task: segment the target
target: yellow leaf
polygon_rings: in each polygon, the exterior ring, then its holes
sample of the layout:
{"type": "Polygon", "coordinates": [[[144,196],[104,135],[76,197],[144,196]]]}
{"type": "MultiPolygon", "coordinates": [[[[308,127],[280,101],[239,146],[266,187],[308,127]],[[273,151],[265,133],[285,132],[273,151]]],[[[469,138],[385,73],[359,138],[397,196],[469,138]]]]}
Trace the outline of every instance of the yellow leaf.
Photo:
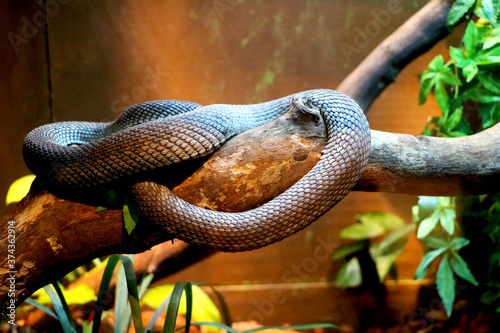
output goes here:
{"type": "Polygon", "coordinates": [[[6,205],[7,205],[21,201],[28,193],[32,183],[35,178],[35,175],[27,175],[18,179],[12,183],[8,190],[6,198],[6,205]]]}

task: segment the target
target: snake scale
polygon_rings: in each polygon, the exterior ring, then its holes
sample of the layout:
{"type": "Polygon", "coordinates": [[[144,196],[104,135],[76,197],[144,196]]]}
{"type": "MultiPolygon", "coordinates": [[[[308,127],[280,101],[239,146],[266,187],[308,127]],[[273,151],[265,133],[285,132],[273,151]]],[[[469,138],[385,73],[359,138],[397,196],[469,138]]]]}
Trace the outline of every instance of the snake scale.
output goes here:
{"type": "Polygon", "coordinates": [[[138,104],[129,108],[116,121],[109,123],[73,122],[53,123],[36,128],[28,134],[24,141],[23,152],[26,164],[33,173],[58,186],[69,189],[78,189],[99,186],[117,181],[126,176],[207,155],[213,152],[234,135],[259,126],[283,114],[294,107],[321,116],[326,124],[327,142],[319,162],[303,177],[287,190],[270,201],[252,210],[237,213],[217,212],[191,205],[170,192],[165,186],[150,182],[146,182],[134,187],[134,193],[143,214],[154,223],[160,223],[172,236],[194,244],[210,246],[223,251],[244,251],[259,248],[283,239],[306,227],[329,210],[346,195],[359,179],[368,159],[370,144],[370,131],[367,120],[358,105],[348,97],[336,91],[320,89],[306,91],[271,101],[252,105],[231,105],[219,104],[204,106],[194,103],[178,101],[153,101],[138,104]]]}

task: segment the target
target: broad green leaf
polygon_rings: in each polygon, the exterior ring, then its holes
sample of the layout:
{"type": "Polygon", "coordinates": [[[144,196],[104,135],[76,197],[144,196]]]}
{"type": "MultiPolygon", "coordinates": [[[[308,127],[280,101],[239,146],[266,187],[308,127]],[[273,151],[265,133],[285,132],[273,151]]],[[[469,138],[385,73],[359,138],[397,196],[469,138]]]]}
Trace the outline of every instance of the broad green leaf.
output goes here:
{"type": "Polygon", "coordinates": [[[107,210],[107,208],[103,206],[97,206],[96,211],[96,213],[103,212],[101,211],[107,210]]]}
{"type": "Polygon", "coordinates": [[[462,118],[463,108],[461,105],[460,107],[453,112],[448,118],[447,123],[448,130],[450,131],[456,128],[460,122],[461,118],[462,118]]]}
{"type": "Polygon", "coordinates": [[[362,278],[361,269],[359,262],[357,258],[351,258],[348,262],[341,266],[336,278],[336,282],[340,287],[347,288],[351,287],[352,288],[360,286],[362,282],[362,278]]]}
{"type": "Polygon", "coordinates": [[[30,189],[31,185],[35,178],[35,175],[27,175],[18,179],[11,184],[8,190],[6,197],[6,206],[12,203],[16,203],[22,200],[28,193],[30,189]]]}
{"type": "Polygon", "coordinates": [[[450,248],[454,250],[458,250],[466,246],[470,243],[470,240],[467,239],[462,237],[455,237],[457,238],[453,238],[450,243],[450,248]]]}
{"type": "Polygon", "coordinates": [[[416,208],[412,211],[413,215],[413,219],[416,223],[417,222],[431,216],[435,209],[438,203],[438,197],[434,196],[419,196],[418,199],[417,205],[415,206],[416,208]]]}
{"type": "MultiPolygon", "coordinates": [[[[193,318],[197,321],[209,321],[220,322],[221,320],[220,314],[216,306],[209,297],[200,287],[194,285],[192,286],[193,296],[193,308],[192,312],[193,318]]],[[[172,292],[174,288],[174,285],[164,285],[155,287],[148,290],[140,302],[154,309],[158,308],[162,303],[172,292]]],[[[181,300],[179,312],[185,314],[186,303],[185,295],[184,295],[181,300]]]]}
{"type": "Polygon", "coordinates": [[[435,72],[439,72],[445,65],[444,64],[444,59],[442,55],[438,55],[434,57],[429,64],[429,68],[433,71],[435,72]]]}
{"type": "Polygon", "coordinates": [[[492,1],[494,0],[481,0],[484,17],[486,19],[494,25],[497,23],[497,18],[498,12],[497,14],[498,6],[498,0],[492,1]]]}
{"type": "Polygon", "coordinates": [[[336,250],[333,254],[333,259],[336,260],[342,259],[352,255],[357,252],[358,252],[367,246],[367,242],[364,240],[359,240],[361,241],[356,241],[343,245],[336,250]]]}
{"type": "Polygon", "coordinates": [[[466,49],[469,58],[474,58],[476,52],[478,37],[478,32],[476,26],[472,20],[468,24],[466,29],[462,40],[466,49]]]}
{"type": "Polygon", "coordinates": [[[452,269],[456,275],[467,281],[475,286],[478,286],[478,283],[468,266],[464,259],[457,253],[453,250],[452,253],[450,260],[450,264],[452,269]]]}
{"type": "Polygon", "coordinates": [[[444,239],[436,237],[430,236],[425,238],[424,237],[423,241],[425,244],[427,246],[431,248],[445,248],[449,247],[450,243],[450,242],[444,239]]]}
{"type": "Polygon", "coordinates": [[[476,77],[481,84],[487,89],[497,94],[500,94],[500,77],[499,79],[495,79],[490,75],[482,73],[477,73],[476,77]]]}
{"type": "Polygon", "coordinates": [[[483,49],[488,49],[500,43],[500,27],[494,28],[487,26],[488,27],[483,27],[478,29],[479,33],[479,42],[484,44],[483,45],[483,49]]]}
{"type": "Polygon", "coordinates": [[[447,25],[449,26],[453,26],[459,22],[473,7],[474,3],[475,5],[476,0],[457,0],[452,6],[449,13],[448,14],[447,21],[447,25]]]}
{"type": "Polygon", "coordinates": [[[450,46],[449,51],[451,57],[456,63],[458,67],[463,68],[470,64],[471,60],[468,56],[463,53],[461,49],[450,46]]]}
{"type": "MultiPolygon", "coordinates": [[[[85,304],[97,300],[97,297],[93,289],[89,285],[81,284],[69,290],[62,288],[62,292],[65,299],[68,305],[79,304],[85,304]]],[[[51,303],[50,297],[46,293],[45,289],[40,289],[32,295],[33,297],[37,296],[37,302],[44,305],[51,303]]]]}
{"type": "Polygon", "coordinates": [[[371,238],[379,236],[385,233],[385,229],[381,225],[372,223],[356,223],[342,230],[339,235],[341,238],[355,240],[362,240],[371,238]]]}
{"type": "Polygon", "coordinates": [[[471,82],[478,72],[479,69],[475,61],[472,60],[471,59],[463,69],[463,73],[465,77],[466,75],[466,81],[467,83],[471,82]]]}
{"type": "Polygon", "coordinates": [[[455,282],[453,272],[449,262],[449,258],[447,254],[445,254],[441,261],[437,272],[436,279],[437,290],[443,302],[448,317],[451,315],[453,304],[455,297],[455,282]]]}
{"type": "Polygon", "coordinates": [[[393,245],[396,244],[396,248],[398,248],[398,243],[402,242],[402,241],[406,242],[407,236],[416,230],[416,224],[412,223],[404,226],[400,228],[393,231],[380,242],[379,249],[380,253],[384,254],[392,252],[394,250],[393,245]]]}
{"type": "Polygon", "coordinates": [[[454,231],[456,214],[454,210],[455,209],[448,208],[446,209],[442,209],[441,213],[439,217],[440,221],[440,223],[443,228],[449,235],[453,235],[454,231]]]}
{"type": "Polygon", "coordinates": [[[127,201],[127,204],[124,204],[123,207],[122,214],[125,227],[129,235],[131,234],[137,224],[138,220],[139,220],[140,212],[135,203],[133,202],[127,201]]]}
{"type": "Polygon", "coordinates": [[[500,298],[500,290],[488,290],[481,296],[480,301],[486,304],[490,304],[494,302],[500,298]]]}
{"type": "Polygon", "coordinates": [[[421,239],[427,236],[436,226],[439,220],[439,210],[435,210],[431,216],[427,218],[426,218],[419,223],[417,231],[417,239],[421,239]]]}
{"type": "Polygon", "coordinates": [[[447,248],[439,248],[437,249],[426,253],[422,259],[422,260],[417,269],[415,275],[415,279],[420,279],[424,278],[428,267],[432,262],[447,250],[447,248]]]}
{"type": "Polygon", "coordinates": [[[496,124],[500,119],[500,103],[489,103],[485,104],[481,104],[480,107],[481,116],[482,124],[483,128],[486,129],[496,124]]]}
{"type": "Polygon", "coordinates": [[[367,224],[374,225],[372,224],[380,225],[386,232],[389,231],[394,230],[401,227],[405,225],[405,222],[401,218],[394,214],[383,212],[366,212],[357,217],[362,224],[367,224]]]}
{"type": "Polygon", "coordinates": [[[63,301],[58,295],[55,289],[54,290],[54,285],[48,285],[43,288],[50,299],[53,306],[57,315],[58,319],[60,322],[64,333],[76,333],[76,328],[72,325],[74,325],[73,319],[71,318],[71,314],[66,311],[63,301]]]}
{"type": "Polygon", "coordinates": [[[438,105],[443,113],[446,114],[448,113],[448,96],[445,88],[441,81],[436,81],[434,90],[435,92],[435,97],[438,104],[438,105]]]}
{"type": "MultiPolygon", "coordinates": [[[[419,93],[419,105],[420,105],[424,104],[435,82],[434,80],[430,79],[424,79],[424,75],[423,77],[422,75],[421,86],[419,93]]],[[[433,72],[428,72],[428,74],[432,74],[435,75],[435,73],[433,72]]]]}
{"type": "Polygon", "coordinates": [[[379,277],[379,282],[383,282],[385,278],[389,273],[393,267],[395,262],[397,258],[402,252],[405,248],[403,247],[398,251],[396,251],[388,255],[378,256],[374,260],[375,262],[377,273],[379,277]]]}

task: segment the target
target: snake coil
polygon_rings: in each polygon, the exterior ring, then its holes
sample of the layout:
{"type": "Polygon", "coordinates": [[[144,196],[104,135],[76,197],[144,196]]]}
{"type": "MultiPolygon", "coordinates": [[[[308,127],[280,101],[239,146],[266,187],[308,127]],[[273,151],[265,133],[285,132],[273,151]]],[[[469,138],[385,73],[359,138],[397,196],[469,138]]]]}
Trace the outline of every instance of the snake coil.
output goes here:
{"type": "Polygon", "coordinates": [[[217,212],[194,206],[177,197],[164,186],[153,183],[143,183],[133,189],[142,212],[153,222],[162,224],[165,230],[175,237],[194,244],[210,246],[223,251],[244,251],[259,248],[283,239],[311,224],[343,198],[358,181],[367,162],[370,145],[370,131],[367,120],[358,105],[344,94],[331,90],[309,90],[268,102],[250,105],[227,105],[221,104],[202,106],[195,103],[176,101],[156,101],[141,103],[129,108],[115,121],[110,123],[66,122],[44,125],[33,130],[24,138],[23,153],[26,164],[33,173],[61,187],[72,189],[81,189],[111,183],[129,175],[203,156],[213,152],[232,136],[263,124],[283,114],[292,107],[320,115],[325,122],[327,133],[327,142],[319,162],[302,178],[287,190],[262,206],[240,213],[217,212]]]}

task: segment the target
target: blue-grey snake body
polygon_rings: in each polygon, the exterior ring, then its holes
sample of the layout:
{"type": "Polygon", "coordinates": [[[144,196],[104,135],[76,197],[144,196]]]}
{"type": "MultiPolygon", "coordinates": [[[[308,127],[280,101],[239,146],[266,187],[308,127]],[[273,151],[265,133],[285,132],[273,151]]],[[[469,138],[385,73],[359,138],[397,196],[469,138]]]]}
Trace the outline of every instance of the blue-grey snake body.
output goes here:
{"type": "Polygon", "coordinates": [[[323,118],[327,132],[327,142],[320,160],[305,176],[283,193],[259,207],[245,212],[235,213],[217,212],[197,207],[188,203],[176,196],[165,187],[154,183],[147,183],[135,188],[134,192],[142,212],[153,222],[162,224],[171,235],[191,243],[210,246],[225,251],[245,251],[261,247],[283,239],[307,226],[330,209],[347,194],[359,179],[368,159],[370,144],[370,131],[367,120],[358,105],[345,95],[332,90],[309,90],[265,103],[246,105],[228,105],[222,104],[203,106],[194,103],[177,101],[157,101],[142,103],[131,107],[113,123],[68,122],[49,124],[35,129],[27,135],[23,147],[23,152],[26,163],[32,172],[61,187],[73,189],[87,188],[112,183],[126,176],[207,155],[213,152],[234,135],[259,126],[283,114],[294,107],[303,111],[317,114],[323,118]]]}

